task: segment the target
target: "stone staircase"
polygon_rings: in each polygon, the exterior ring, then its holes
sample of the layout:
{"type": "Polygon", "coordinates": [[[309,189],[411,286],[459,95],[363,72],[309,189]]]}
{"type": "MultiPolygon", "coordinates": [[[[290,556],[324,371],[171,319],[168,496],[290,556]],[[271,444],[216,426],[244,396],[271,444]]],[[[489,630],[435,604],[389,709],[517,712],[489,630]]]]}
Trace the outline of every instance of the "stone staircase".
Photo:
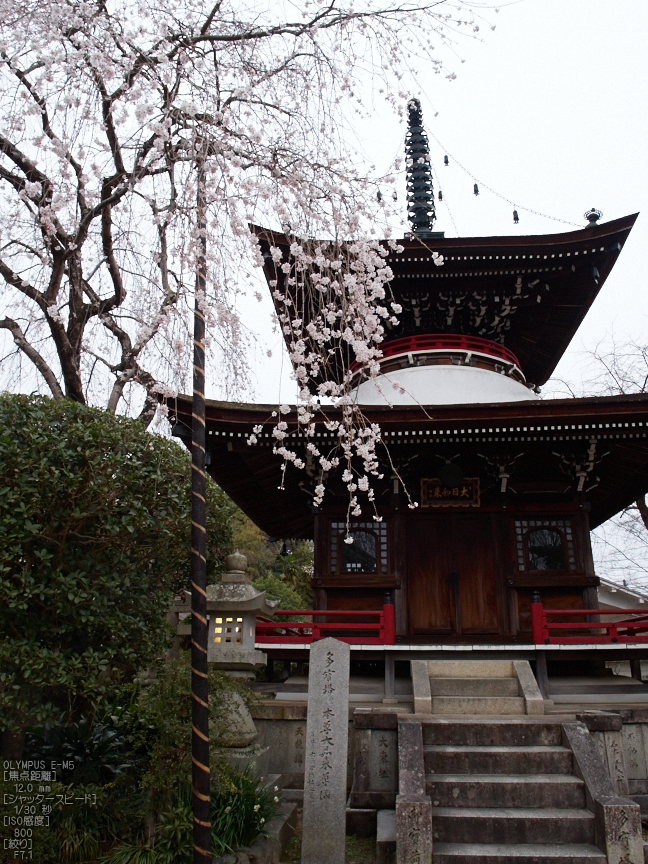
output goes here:
{"type": "Polygon", "coordinates": [[[614,731],[609,716],[580,719],[567,715],[544,716],[544,703],[528,661],[412,660],[411,664],[415,714],[398,714],[398,789],[394,809],[378,810],[376,864],[618,864],[645,864],[640,807],[624,795],[617,768],[606,748],[615,742],[600,741],[601,731],[614,731]]]}
{"type": "Polygon", "coordinates": [[[411,660],[411,671],[415,713],[442,715],[470,715],[515,716],[544,713],[544,702],[528,660],[411,660]]]}
{"type": "Polygon", "coordinates": [[[494,660],[433,660],[427,662],[431,704],[431,713],[435,715],[522,715],[529,713],[523,685],[517,667],[527,671],[527,682],[535,688],[534,697],[537,709],[534,713],[542,713],[542,700],[528,663],[524,661],[494,660]]]}
{"type": "MultiPolygon", "coordinates": [[[[595,844],[595,817],[586,807],[584,782],[572,774],[572,752],[562,745],[561,724],[540,719],[491,717],[449,721],[429,720],[422,726],[426,790],[432,801],[433,864],[537,864],[548,861],[558,864],[606,864],[606,856],[595,844]]],[[[500,695],[494,698],[511,699],[516,697],[500,695]]]]}

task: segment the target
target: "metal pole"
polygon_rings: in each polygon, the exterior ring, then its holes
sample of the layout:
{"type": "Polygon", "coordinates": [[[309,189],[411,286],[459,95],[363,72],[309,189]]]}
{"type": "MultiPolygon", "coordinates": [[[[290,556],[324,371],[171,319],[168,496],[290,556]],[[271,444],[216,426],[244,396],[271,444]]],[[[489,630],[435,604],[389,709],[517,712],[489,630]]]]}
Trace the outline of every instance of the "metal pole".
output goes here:
{"type": "Polygon", "coordinates": [[[198,163],[197,194],[197,221],[200,245],[197,262],[194,319],[194,361],[192,417],[192,467],[191,592],[192,626],[191,630],[192,746],[192,796],[194,864],[206,864],[211,861],[211,847],[208,692],[206,578],[205,438],[204,355],[205,321],[202,306],[204,302],[206,279],[206,227],[205,176],[203,160],[201,156],[198,163]]]}

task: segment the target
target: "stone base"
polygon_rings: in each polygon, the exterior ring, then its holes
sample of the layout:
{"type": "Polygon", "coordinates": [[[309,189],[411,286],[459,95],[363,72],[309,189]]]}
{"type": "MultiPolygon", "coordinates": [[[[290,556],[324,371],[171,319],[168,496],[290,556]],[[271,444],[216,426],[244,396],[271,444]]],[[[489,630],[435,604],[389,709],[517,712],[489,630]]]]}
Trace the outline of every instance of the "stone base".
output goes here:
{"type": "Polygon", "coordinates": [[[412,864],[416,861],[421,864],[432,861],[432,806],[429,796],[399,795],[396,801],[396,858],[397,864],[412,864]]]}
{"type": "Polygon", "coordinates": [[[237,671],[253,671],[257,668],[262,668],[266,666],[267,662],[267,655],[259,650],[246,650],[221,648],[220,646],[213,646],[210,644],[208,651],[208,663],[214,668],[228,672],[237,671]]]}
{"type": "Polygon", "coordinates": [[[242,772],[246,769],[258,774],[263,774],[263,758],[269,749],[253,744],[246,747],[236,748],[218,748],[214,751],[218,756],[222,756],[233,769],[242,772]]]}
{"type": "Polygon", "coordinates": [[[223,716],[225,721],[225,729],[214,742],[218,746],[224,749],[237,749],[257,745],[258,732],[248,707],[241,694],[235,691],[225,691],[222,696],[223,702],[223,716]]]}

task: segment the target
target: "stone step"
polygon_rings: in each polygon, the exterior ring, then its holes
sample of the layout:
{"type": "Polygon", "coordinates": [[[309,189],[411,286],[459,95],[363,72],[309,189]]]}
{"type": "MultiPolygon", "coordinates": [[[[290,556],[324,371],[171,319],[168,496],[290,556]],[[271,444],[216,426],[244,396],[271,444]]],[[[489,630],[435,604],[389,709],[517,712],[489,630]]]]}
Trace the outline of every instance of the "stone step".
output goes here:
{"type": "Polygon", "coordinates": [[[269,774],[264,777],[263,786],[275,797],[277,797],[283,800],[283,789],[282,774],[269,774]]]}
{"type": "Polygon", "coordinates": [[[496,718],[460,718],[451,720],[437,719],[424,720],[422,727],[424,744],[435,745],[498,746],[553,746],[562,744],[562,734],[560,722],[548,720],[544,717],[538,719],[527,716],[512,719],[496,718]]]}
{"type": "Polygon", "coordinates": [[[282,799],[287,802],[292,802],[302,806],[303,802],[304,794],[304,790],[296,788],[284,788],[282,794],[282,799]]]}
{"type": "Polygon", "coordinates": [[[379,810],[377,814],[376,857],[376,864],[395,864],[396,860],[396,815],[395,810],[379,810]]]}
{"type": "MultiPolygon", "coordinates": [[[[278,814],[266,823],[265,827],[269,837],[273,837],[278,841],[281,853],[285,852],[288,843],[297,832],[301,817],[298,806],[294,803],[283,802],[278,805],[278,814]]],[[[280,857],[284,857],[282,853],[280,857]]]]}
{"type": "Polygon", "coordinates": [[[509,660],[429,660],[428,665],[428,671],[431,678],[491,678],[514,677],[513,663],[509,660]]]}
{"type": "Polygon", "coordinates": [[[584,782],[570,775],[538,774],[534,775],[476,774],[427,774],[426,779],[426,791],[430,796],[434,807],[488,807],[585,808],[584,782]]]}
{"type": "Polygon", "coordinates": [[[469,678],[465,677],[455,678],[444,678],[430,678],[430,690],[432,696],[519,696],[519,685],[517,679],[509,677],[493,678],[469,678]]]}
{"type": "Polygon", "coordinates": [[[426,773],[469,774],[572,774],[572,752],[563,746],[472,746],[450,745],[424,745],[424,754],[426,773]]]}
{"type": "Polygon", "coordinates": [[[435,842],[492,843],[542,843],[550,839],[555,843],[595,843],[595,819],[593,814],[586,809],[540,808],[484,808],[438,807],[433,809],[433,836],[435,842]]]}
{"type": "Polygon", "coordinates": [[[468,715],[472,714],[483,715],[525,715],[525,702],[522,697],[474,696],[433,696],[432,701],[432,713],[444,715],[468,715]]]}
{"type": "Polygon", "coordinates": [[[545,864],[549,862],[553,864],[606,864],[607,858],[596,846],[588,844],[510,844],[439,843],[434,845],[433,864],[545,864]]]}

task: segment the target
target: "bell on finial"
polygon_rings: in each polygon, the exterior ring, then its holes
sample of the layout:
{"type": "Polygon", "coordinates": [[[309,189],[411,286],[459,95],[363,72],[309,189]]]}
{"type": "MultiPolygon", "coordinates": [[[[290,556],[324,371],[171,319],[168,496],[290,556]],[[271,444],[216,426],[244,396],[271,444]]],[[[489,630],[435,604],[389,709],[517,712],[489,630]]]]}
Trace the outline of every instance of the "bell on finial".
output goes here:
{"type": "Polygon", "coordinates": [[[449,165],[449,160],[448,155],[444,155],[444,165],[447,166],[449,165]]]}
{"type": "Polygon", "coordinates": [[[479,195],[479,190],[478,185],[476,182],[474,185],[474,194],[475,196],[479,195]]]}
{"type": "Polygon", "coordinates": [[[438,200],[441,201],[443,200],[443,195],[442,190],[439,190],[438,195],[438,200]]]}
{"type": "Polygon", "coordinates": [[[514,224],[518,224],[519,222],[518,210],[514,209],[513,214],[513,218],[514,224]]]}

